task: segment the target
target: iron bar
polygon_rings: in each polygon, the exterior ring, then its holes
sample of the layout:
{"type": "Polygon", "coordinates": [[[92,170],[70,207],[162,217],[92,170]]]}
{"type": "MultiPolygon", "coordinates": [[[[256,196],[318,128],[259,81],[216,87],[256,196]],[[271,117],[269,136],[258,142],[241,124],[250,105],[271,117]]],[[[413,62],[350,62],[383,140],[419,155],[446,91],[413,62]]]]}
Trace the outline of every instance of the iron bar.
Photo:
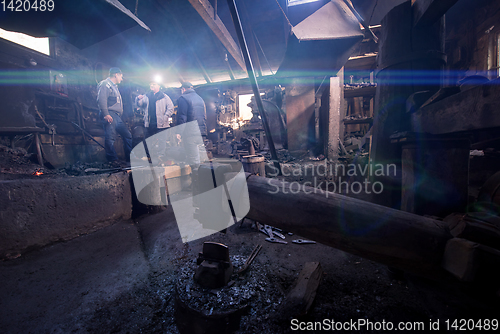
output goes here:
{"type": "Polygon", "coordinates": [[[227,0],[230,11],[233,21],[240,46],[242,50],[245,63],[256,101],[263,123],[265,132],[274,166],[278,169],[279,176],[281,173],[281,167],[277,155],[268,122],[263,105],[257,81],[255,75],[252,63],[243,32],[243,30],[236,6],[235,0],[227,0]]]}

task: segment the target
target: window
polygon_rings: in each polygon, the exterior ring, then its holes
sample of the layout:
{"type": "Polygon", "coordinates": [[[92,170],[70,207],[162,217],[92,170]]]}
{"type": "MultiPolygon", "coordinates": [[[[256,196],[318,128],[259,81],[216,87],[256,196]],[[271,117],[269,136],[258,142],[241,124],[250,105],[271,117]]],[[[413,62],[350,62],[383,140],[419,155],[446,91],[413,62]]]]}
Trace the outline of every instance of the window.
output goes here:
{"type": "Polygon", "coordinates": [[[13,32],[0,29],[0,38],[2,38],[23,46],[46,55],[50,55],[49,41],[49,37],[44,37],[40,38],[34,37],[21,33],[13,32]]]}
{"type": "Polygon", "coordinates": [[[251,98],[255,95],[253,94],[246,94],[244,95],[240,95],[238,96],[239,102],[239,116],[243,121],[248,120],[249,120],[253,117],[252,108],[247,105],[251,102],[251,98]]]}

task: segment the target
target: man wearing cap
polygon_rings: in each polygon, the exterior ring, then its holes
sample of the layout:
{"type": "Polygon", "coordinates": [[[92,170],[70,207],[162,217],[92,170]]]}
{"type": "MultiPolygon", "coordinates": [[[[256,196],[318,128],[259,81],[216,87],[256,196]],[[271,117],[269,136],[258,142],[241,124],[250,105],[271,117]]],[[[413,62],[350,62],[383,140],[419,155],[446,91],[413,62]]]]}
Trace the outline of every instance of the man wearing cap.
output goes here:
{"type": "MultiPolygon", "coordinates": [[[[181,87],[181,92],[182,94],[177,101],[178,107],[176,121],[176,126],[194,121],[196,120],[202,137],[207,135],[206,124],[206,107],[203,99],[195,92],[191,83],[189,82],[184,82],[181,87]]],[[[203,139],[199,135],[197,131],[192,131],[191,127],[186,127],[182,134],[178,133],[177,138],[183,142],[186,153],[187,162],[191,165],[197,167],[200,163],[200,158],[198,146],[203,144],[203,139]]]]}
{"type": "Polygon", "coordinates": [[[119,84],[123,81],[123,74],[119,68],[114,67],[109,70],[109,77],[99,83],[97,101],[100,112],[105,122],[104,128],[105,132],[105,150],[108,161],[117,161],[118,157],[114,145],[116,138],[116,132],[122,136],[126,160],[128,160],[132,147],[132,137],[130,132],[121,118],[123,113],[123,105],[122,98],[117,86],[119,84]]]}
{"type": "Polygon", "coordinates": [[[137,96],[135,102],[138,107],[144,110],[144,125],[147,130],[147,136],[149,137],[170,126],[169,119],[172,115],[174,111],[174,106],[169,96],[160,91],[160,85],[156,82],[150,82],[150,92],[145,95],[141,95],[137,96]]]}

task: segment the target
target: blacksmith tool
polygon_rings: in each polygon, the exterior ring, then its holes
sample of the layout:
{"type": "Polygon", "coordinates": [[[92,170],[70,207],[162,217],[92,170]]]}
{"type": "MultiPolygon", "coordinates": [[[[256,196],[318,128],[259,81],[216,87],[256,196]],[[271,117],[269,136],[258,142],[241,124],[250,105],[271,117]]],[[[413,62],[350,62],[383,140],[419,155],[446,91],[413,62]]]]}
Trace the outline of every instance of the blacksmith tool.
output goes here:
{"type": "Polygon", "coordinates": [[[296,244],[316,244],[316,242],[314,241],[301,239],[298,239],[291,241],[296,244]]]}
{"type": "Polygon", "coordinates": [[[258,254],[262,248],[262,246],[261,245],[257,245],[253,250],[250,255],[247,259],[245,263],[242,268],[238,270],[237,274],[241,274],[245,272],[258,254]]]}
{"type": "Polygon", "coordinates": [[[273,237],[269,237],[265,239],[265,240],[269,242],[276,243],[287,244],[287,242],[281,239],[280,239],[273,237]]]}

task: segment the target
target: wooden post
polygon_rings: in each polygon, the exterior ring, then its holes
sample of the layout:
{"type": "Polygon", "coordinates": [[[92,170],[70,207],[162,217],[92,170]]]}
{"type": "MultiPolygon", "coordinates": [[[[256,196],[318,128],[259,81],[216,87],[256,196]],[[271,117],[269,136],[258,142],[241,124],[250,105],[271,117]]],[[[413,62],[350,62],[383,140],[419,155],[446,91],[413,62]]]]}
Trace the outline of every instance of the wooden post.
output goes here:
{"type": "Polygon", "coordinates": [[[329,106],[327,118],[325,135],[326,145],[326,157],[331,160],[337,158],[339,154],[339,139],[343,140],[345,130],[344,127],[343,120],[345,117],[344,104],[343,67],[336,77],[330,77],[329,106]]]}

